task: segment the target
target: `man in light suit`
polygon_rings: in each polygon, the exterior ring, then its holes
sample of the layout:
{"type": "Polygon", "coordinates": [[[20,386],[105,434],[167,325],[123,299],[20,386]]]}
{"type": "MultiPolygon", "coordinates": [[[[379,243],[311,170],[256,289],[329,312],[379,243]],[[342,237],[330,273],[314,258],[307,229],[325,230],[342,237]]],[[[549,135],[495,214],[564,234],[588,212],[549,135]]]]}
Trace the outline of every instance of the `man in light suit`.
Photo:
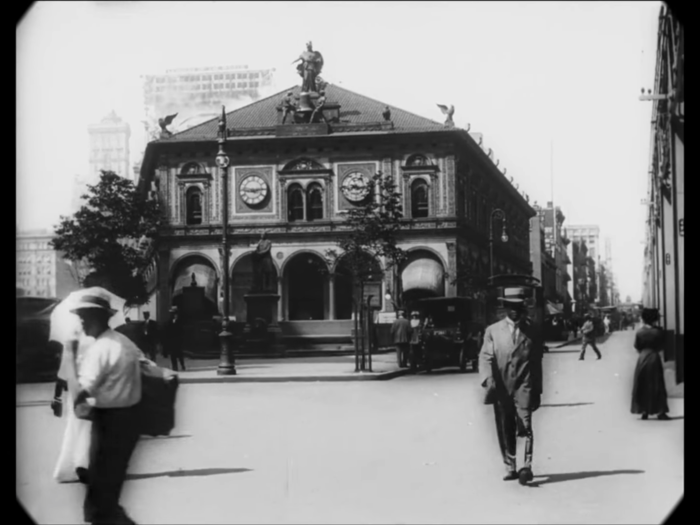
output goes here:
{"type": "Polygon", "coordinates": [[[507,310],[506,317],[488,327],[485,332],[483,344],[479,357],[479,369],[481,385],[485,388],[485,403],[494,405],[497,432],[501,451],[506,468],[505,480],[519,479],[522,485],[533,479],[532,467],[533,445],[532,413],[539,408],[542,390],[542,335],[536,332],[533,324],[526,314],[524,288],[505,288],[502,300],[507,310]],[[519,472],[516,466],[516,437],[525,437],[524,465],[519,472]]]}

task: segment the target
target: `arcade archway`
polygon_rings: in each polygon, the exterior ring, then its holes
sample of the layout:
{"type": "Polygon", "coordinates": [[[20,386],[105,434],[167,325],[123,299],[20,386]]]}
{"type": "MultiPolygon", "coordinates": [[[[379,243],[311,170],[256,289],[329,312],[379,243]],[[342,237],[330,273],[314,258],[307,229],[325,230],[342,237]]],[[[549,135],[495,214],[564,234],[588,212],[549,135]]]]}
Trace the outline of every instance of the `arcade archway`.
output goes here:
{"type": "MultiPolygon", "coordinates": [[[[253,285],[253,253],[248,253],[235,262],[231,275],[230,284],[230,295],[231,315],[235,317],[238,322],[247,322],[247,304],[244,296],[249,293],[253,285]]],[[[277,280],[277,269],[275,268],[274,280],[277,280]]]]}
{"type": "Polygon", "coordinates": [[[193,255],[185,258],[176,265],[171,274],[171,289],[172,305],[177,307],[183,319],[190,320],[210,319],[218,313],[217,300],[218,279],[216,270],[211,262],[205,257],[198,255],[193,255]]]}
{"type": "Polygon", "coordinates": [[[327,280],[328,268],[326,262],[318,255],[311,253],[301,253],[292,257],[286,265],[284,271],[287,294],[287,319],[291,321],[314,320],[324,320],[327,315],[327,280]]]}

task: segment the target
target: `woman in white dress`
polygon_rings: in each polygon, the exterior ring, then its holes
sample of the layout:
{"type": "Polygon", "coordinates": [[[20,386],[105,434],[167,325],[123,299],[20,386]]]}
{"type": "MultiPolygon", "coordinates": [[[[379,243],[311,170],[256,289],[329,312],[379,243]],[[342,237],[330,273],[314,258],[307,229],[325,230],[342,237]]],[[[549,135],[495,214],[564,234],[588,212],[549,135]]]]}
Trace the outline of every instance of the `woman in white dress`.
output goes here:
{"type": "Polygon", "coordinates": [[[54,403],[59,402],[62,406],[62,416],[67,420],[61,449],[53,476],[59,482],[72,482],[79,481],[86,483],[87,470],[89,466],[91,426],[91,421],[76,418],[73,408],[74,400],[79,390],[77,378],[77,371],[87,348],[94,339],[88,337],[83,334],[74,339],[67,341],[63,346],[61,363],[57,377],[66,384],[65,400],[54,399],[54,403]]]}

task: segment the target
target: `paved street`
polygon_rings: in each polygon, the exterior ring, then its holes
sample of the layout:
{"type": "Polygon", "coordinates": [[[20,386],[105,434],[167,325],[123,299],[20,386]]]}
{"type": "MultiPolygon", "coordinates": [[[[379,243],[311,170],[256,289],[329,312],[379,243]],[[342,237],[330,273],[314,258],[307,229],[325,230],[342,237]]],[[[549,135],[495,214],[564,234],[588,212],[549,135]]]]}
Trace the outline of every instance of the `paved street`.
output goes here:
{"type": "MultiPolygon", "coordinates": [[[[138,523],[394,523],[661,523],[683,493],[683,399],[669,398],[672,422],[640,421],[629,413],[631,382],[636,357],[630,332],[616,332],[601,346],[604,360],[577,361],[577,347],[569,346],[551,352],[545,356],[545,391],[542,408],[535,413],[535,482],[529,487],[502,481],[503,468],[498,452],[492,408],[481,404],[476,375],[445,372],[366,382],[183,384],[179,393],[177,430],[168,438],[143,440],[136,449],[122,503],[138,523]]],[[[18,387],[17,491],[21,502],[38,523],[82,523],[81,508],[84,487],[78,484],[58,484],[50,478],[60,445],[63,422],[53,417],[48,406],[52,385],[23,385],[18,387]]]]}

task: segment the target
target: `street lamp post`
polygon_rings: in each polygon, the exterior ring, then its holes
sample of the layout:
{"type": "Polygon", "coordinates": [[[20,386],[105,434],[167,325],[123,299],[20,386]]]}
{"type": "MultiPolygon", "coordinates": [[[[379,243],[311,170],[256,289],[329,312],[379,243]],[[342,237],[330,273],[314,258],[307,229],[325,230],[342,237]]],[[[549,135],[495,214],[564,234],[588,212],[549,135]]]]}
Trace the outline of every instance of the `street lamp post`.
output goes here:
{"type": "Polygon", "coordinates": [[[229,278],[228,274],[229,260],[229,250],[227,234],[228,226],[228,184],[227,169],[229,165],[229,159],[225,152],[224,146],[227,136],[225,107],[222,105],[222,113],[219,125],[218,152],[216,158],[216,163],[221,176],[222,228],[222,244],[221,248],[223,300],[222,311],[222,330],[219,335],[221,347],[220,361],[217,371],[217,375],[235,375],[236,371],[232,345],[232,335],[229,331],[229,278]]]}
{"type": "Polygon", "coordinates": [[[490,263],[490,277],[493,282],[494,274],[494,267],[493,246],[494,242],[493,235],[493,223],[494,219],[498,219],[503,221],[502,235],[501,238],[502,242],[508,242],[508,237],[506,231],[506,220],[505,213],[500,209],[494,209],[491,213],[490,217],[489,226],[489,241],[490,263]]]}

